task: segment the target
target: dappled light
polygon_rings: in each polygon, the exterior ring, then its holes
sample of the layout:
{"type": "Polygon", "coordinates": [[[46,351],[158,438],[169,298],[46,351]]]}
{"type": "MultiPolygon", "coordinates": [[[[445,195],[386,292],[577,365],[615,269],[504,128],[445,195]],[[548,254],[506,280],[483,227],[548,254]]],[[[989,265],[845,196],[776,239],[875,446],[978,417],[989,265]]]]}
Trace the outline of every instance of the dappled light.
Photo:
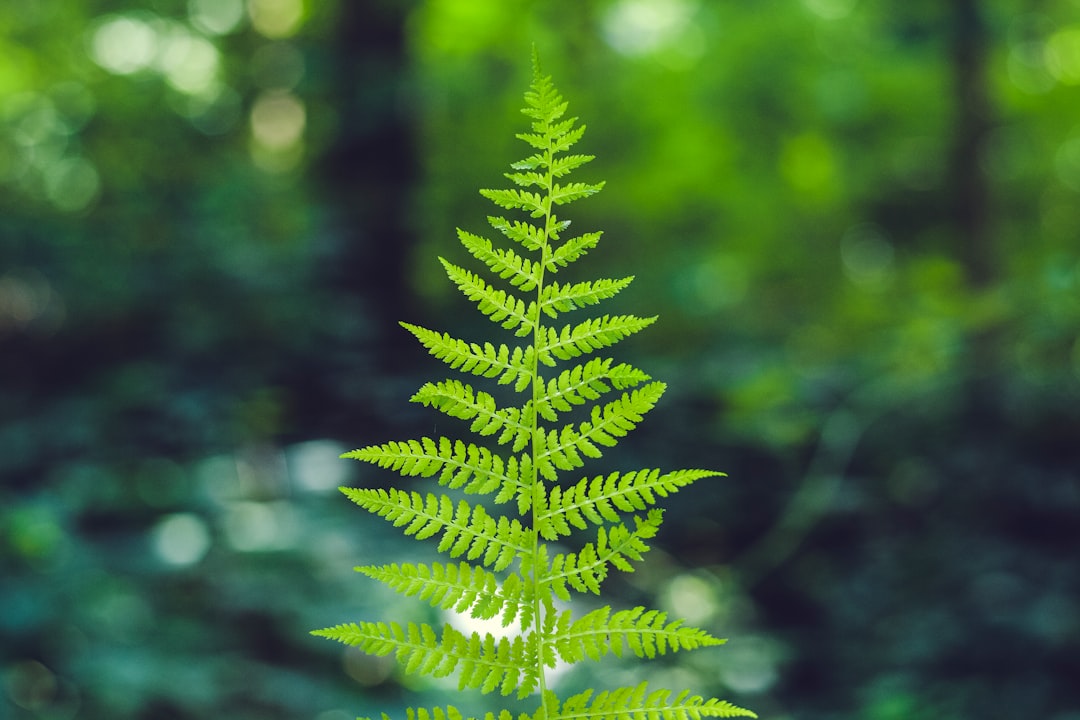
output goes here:
{"type": "MultiPolygon", "coordinates": [[[[499,187],[502,159],[518,155],[519,102],[533,46],[588,129],[579,149],[597,158],[580,170],[582,183],[607,182],[561,236],[605,229],[586,261],[611,278],[635,277],[619,301],[660,321],[627,344],[627,362],[669,382],[656,419],[588,468],[590,477],[640,466],[717,468],[728,473],[671,498],[652,551],[632,574],[604,579],[603,600],[615,608],[654,607],[730,641],[722,648],[661,658],[649,682],[698,688],[778,719],[976,718],[1005,713],[1069,720],[1078,703],[1074,641],[1080,625],[1080,300],[1080,23],[1075,0],[718,2],[711,0],[174,0],[40,0],[0,4],[0,719],[20,720],[122,718],[166,720],[403,717],[406,694],[428,705],[460,700],[455,680],[405,677],[395,662],[316,642],[311,627],[389,617],[506,635],[512,629],[372,588],[352,567],[368,562],[416,562],[422,546],[376,518],[357,516],[338,488],[385,488],[400,478],[340,455],[396,436],[462,437],[470,427],[410,400],[434,367],[398,322],[459,329],[469,343],[486,339],[434,259],[462,260],[456,228],[497,241],[475,188],[499,187]]],[[[559,691],[639,683],[643,671],[630,657],[558,669],[559,691]]],[[[580,283],[576,268],[559,267],[558,283],[580,283]]],[[[481,716],[490,709],[482,696],[460,708],[481,716]]],[[[438,476],[400,486],[427,493],[438,476]]]]}

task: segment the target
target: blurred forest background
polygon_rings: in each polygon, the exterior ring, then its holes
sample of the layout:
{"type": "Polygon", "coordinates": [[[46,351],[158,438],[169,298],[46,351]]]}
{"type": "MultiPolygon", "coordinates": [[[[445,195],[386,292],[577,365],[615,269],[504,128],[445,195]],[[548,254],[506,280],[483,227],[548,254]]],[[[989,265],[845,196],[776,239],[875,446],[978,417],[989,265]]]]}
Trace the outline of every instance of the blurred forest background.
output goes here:
{"type": "Polygon", "coordinates": [[[731,642],[656,666],[607,664],[598,684],[640,677],[723,696],[773,719],[1080,719],[1080,2],[1069,0],[24,0],[0,4],[0,718],[338,720],[450,699],[453,687],[399,678],[393,667],[308,636],[308,630],[354,619],[421,618],[431,610],[390,598],[351,567],[414,556],[418,548],[338,496],[336,485],[398,481],[336,455],[353,447],[426,433],[448,420],[406,402],[416,387],[448,372],[395,324],[400,318],[465,335],[489,332],[441,273],[436,254],[466,262],[453,228],[484,232],[490,205],[477,195],[523,154],[521,105],[533,42],[576,114],[590,126],[580,149],[598,156],[579,179],[608,181],[604,193],[570,209],[576,227],[605,230],[603,244],[581,267],[584,277],[638,275],[617,308],[662,319],[616,353],[671,385],[662,406],[594,472],[645,466],[718,468],[731,474],[676,496],[656,547],[638,573],[606,587],[617,607],[646,598],[731,642]]]}

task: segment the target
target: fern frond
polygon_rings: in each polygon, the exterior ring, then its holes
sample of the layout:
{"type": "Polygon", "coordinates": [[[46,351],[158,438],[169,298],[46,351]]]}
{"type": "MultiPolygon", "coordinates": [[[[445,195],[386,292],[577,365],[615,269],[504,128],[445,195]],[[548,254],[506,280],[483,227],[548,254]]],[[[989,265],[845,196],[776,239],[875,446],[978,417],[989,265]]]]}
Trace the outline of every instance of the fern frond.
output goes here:
{"type": "Polygon", "coordinates": [[[553,328],[545,328],[547,337],[537,348],[539,360],[548,365],[555,365],[553,357],[563,360],[568,360],[614,344],[652,324],[657,317],[642,318],[632,315],[613,316],[605,315],[573,326],[564,326],[560,331],[553,328]]]}
{"type": "Polygon", "coordinates": [[[559,205],[564,205],[569,203],[595,194],[601,190],[604,186],[604,182],[592,184],[576,182],[564,185],[556,184],[552,187],[550,198],[553,203],[559,205]]]}
{"type": "Polygon", "coordinates": [[[506,569],[519,553],[529,550],[528,533],[517,519],[491,517],[482,505],[471,505],[463,500],[455,504],[448,496],[426,495],[394,489],[342,488],[342,492],[357,505],[388,520],[396,527],[404,527],[403,533],[421,540],[443,533],[437,549],[454,558],[464,555],[468,560],[481,560],[482,564],[497,571],[506,569]]]}
{"type": "Polygon", "coordinates": [[[523,292],[527,292],[535,289],[540,281],[538,271],[542,266],[528,258],[524,258],[510,249],[495,248],[489,239],[459,229],[457,231],[461,243],[471,254],[487,266],[495,274],[523,292]]]}
{"type": "Polygon", "coordinates": [[[662,521],[662,511],[654,509],[648,512],[646,518],[634,517],[636,527],[633,531],[621,523],[599,528],[596,541],[584,545],[578,553],[558,554],[553,557],[541,587],[550,589],[556,596],[565,601],[570,599],[568,587],[583,593],[588,592],[599,594],[600,585],[607,574],[608,566],[612,565],[625,572],[635,571],[629,561],[640,561],[649,548],[645,541],[655,536],[662,521]]]}
{"type": "Polygon", "coordinates": [[[622,389],[634,386],[650,379],[649,375],[625,363],[614,365],[610,358],[593,358],[583,364],[576,365],[563,371],[556,377],[547,382],[543,392],[537,399],[537,410],[545,420],[553,422],[558,420],[557,411],[564,412],[571,411],[574,405],[582,405],[591,400],[595,400],[613,388],[622,389]]]}
{"type": "Polygon", "coordinates": [[[595,156],[583,154],[566,155],[550,158],[544,153],[536,153],[523,160],[512,163],[511,167],[517,170],[534,170],[538,168],[547,168],[554,178],[562,177],[577,168],[593,160],[595,156]]]}
{"type": "MultiPolygon", "coordinates": [[[[424,708],[406,708],[406,714],[407,720],[466,720],[458,709],[448,705],[445,709],[440,707],[434,707],[430,709],[424,708]]],[[[387,714],[383,713],[382,720],[392,720],[387,714]]],[[[360,718],[357,720],[370,720],[370,718],[360,718]]],[[[471,718],[468,720],[475,720],[471,718]]]]}
{"type": "Polygon", "coordinates": [[[526,654],[534,651],[527,645],[535,645],[535,640],[527,641],[520,637],[495,639],[490,633],[482,637],[477,632],[467,636],[448,624],[444,625],[440,636],[426,623],[409,623],[404,627],[396,623],[359,622],[344,624],[316,631],[313,634],[356,647],[367,653],[378,656],[393,655],[405,672],[444,678],[458,669],[458,689],[477,689],[486,694],[498,689],[505,696],[517,691],[519,698],[533,692],[537,679],[526,654]]]}
{"type": "Polygon", "coordinates": [[[431,477],[437,474],[439,484],[471,494],[487,494],[501,488],[503,496],[511,496],[526,487],[522,465],[513,455],[505,460],[485,447],[441,437],[436,441],[426,436],[418,440],[392,441],[347,452],[340,457],[369,462],[407,477],[431,477]]]}
{"type": "Polygon", "coordinates": [[[535,303],[528,304],[511,294],[494,288],[479,276],[471,272],[440,258],[448,276],[465,296],[477,303],[481,312],[494,322],[500,324],[504,329],[515,330],[515,335],[522,336],[531,334],[537,320],[535,303]]]}
{"type": "Polygon", "coordinates": [[[558,486],[553,487],[547,501],[547,509],[537,518],[542,524],[538,526],[546,540],[553,540],[572,533],[571,527],[584,530],[588,525],[619,521],[621,512],[643,511],[649,506],[700,479],[725,476],[721,472],[701,470],[682,470],[661,474],[657,469],[610,474],[582,480],[564,490],[558,486]]]}
{"type": "Polygon", "coordinates": [[[508,209],[518,209],[529,213],[531,217],[538,218],[544,216],[550,207],[550,200],[538,193],[515,189],[481,189],[480,194],[499,206],[508,209]]]}
{"type": "Polygon", "coordinates": [[[590,232],[567,240],[553,250],[551,255],[544,264],[545,270],[554,274],[560,269],[576,261],[597,245],[602,234],[601,232],[590,232]]]}
{"type": "Polygon", "coordinates": [[[513,450],[517,452],[524,448],[533,430],[531,402],[524,409],[514,408],[498,408],[494,398],[487,393],[474,391],[471,386],[456,380],[447,380],[437,383],[426,383],[410,399],[436,409],[450,416],[465,420],[473,420],[469,430],[485,437],[499,433],[498,444],[513,443],[513,450]]]}
{"type": "Polygon", "coordinates": [[[532,379],[530,362],[535,351],[532,346],[525,348],[501,345],[469,343],[452,337],[447,333],[441,333],[403,322],[399,323],[412,333],[431,354],[455,369],[490,379],[497,378],[499,384],[514,383],[515,390],[520,391],[529,385],[532,379]]]}
{"type": "Polygon", "coordinates": [[[547,122],[533,123],[534,133],[519,133],[515,136],[537,149],[548,150],[553,154],[564,152],[577,143],[584,134],[587,126],[581,125],[573,127],[577,120],[576,117],[565,120],[558,124],[552,125],[547,122]]]}
{"type": "MultiPolygon", "coordinates": [[[[459,710],[451,705],[444,708],[438,707],[428,708],[406,708],[406,720],[481,720],[473,717],[465,718],[459,710]]],[[[514,716],[509,711],[504,709],[497,714],[489,712],[484,715],[482,720],[515,720],[514,716]]],[[[530,720],[527,714],[521,713],[516,720],[530,720]]],[[[387,714],[383,713],[382,720],[392,720],[387,714]]],[[[360,718],[357,720],[372,720],[369,718],[360,718]]]]}
{"type": "Polygon", "coordinates": [[[614,296],[632,282],[633,276],[617,279],[603,279],[581,282],[572,285],[548,284],[540,294],[540,309],[554,319],[561,313],[595,304],[614,296]]]}
{"type": "Polygon", "coordinates": [[[568,610],[561,613],[551,640],[563,660],[569,663],[577,663],[587,658],[597,661],[610,652],[620,658],[627,649],[640,658],[651,658],[673,652],[723,644],[725,640],[714,638],[703,630],[683,626],[681,619],[668,622],[666,613],[639,607],[613,613],[609,607],[601,607],[572,622],[572,612],[568,610]]]}
{"type": "Polygon", "coordinates": [[[672,691],[664,689],[650,691],[645,681],[636,686],[601,692],[593,698],[594,691],[588,690],[568,698],[554,713],[549,707],[545,714],[548,720],[699,720],[704,717],[758,717],[753,712],[715,698],[705,699],[684,690],[671,699],[672,691]]]}
{"type": "Polygon", "coordinates": [[[520,617],[522,624],[529,624],[532,616],[531,592],[529,586],[523,583],[519,575],[510,572],[502,581],[493,573],[465,562],[455,564],[398,564],[356,567],[357,571],[383,583],[402,594],[428,602],[431,606],[460,613],[467,613],[473,618],[488,619],[499,616],[504,627],[508,626],[520,617]]]}
{"type": "MultiPolygon", "coordinates": [[[[556,600],[570,601],[572,593],[598,593],[611,569],[633,573],[663,521],[658,502],[699,479],[724,475],[715,471],[646,469],[588,477],[567,484],[564,476],[615,447],[659,401],[666,387],[632,365],[592,355],[651,325],[657,318],[607,314],[554,327],[546,323],[613,298],[632,282],[633,276],[558,283],[551,278],[598,246],[600,231],[569,235],[570,220],[559,219],[554,210],[600,192],[605,183],[571,180],[570,173],[593,160],[593,155],[568,152],[582,139],[586,126],[568,114],[568,104],[541,69],[534,51],[533,79],[522,112],[530,119],[528,130],[516,135],[532,149],[504,175],[511,187],[480,190],[481,195],[518,218],[493,215],[486,219],[507,247],[459,228],[456,233],[464,249],[484,266],[479,273],[440,257],[446,276],[490,321],[518,337],[518,345],[468,341],[409,323],[401,323],[433,356],[459,372],[512,387],[518,399],[508,402],[457,378],[424,383],[410,399],[466,423],[475,442],[431,436],[373,445],[343,454],[411,478],[430,478],[470,499],[392,488],[341,488],[348,499],[417,540],[432,540],[442,557],[439,562],[366,565],[355,569],[402,594],[437,608],[485,620],[500,618],[507,638],[415,623],[355,622],[314,632],[376,655],[392,655],[405,671],[440,678],[456,674],[459,688],[523,697],[540,690],[540,707],[533,713],[488,712],[482,720],[697,720],[708,717],[756,716],[727,702],[638,685],[595,694],[592,690],[562,700],[549,689],[546,673],[559,665],[631,654],[644,659],[725,642],[662,612],[641,607],[615,611],[608,605],[576,618],[570,609],[556,609],[556,600]],[[594,535],[566,550],[553,545],[581,529],[594,535]],[[580,416],[559,422],[567,412],[580,416]]],[[[466,720],[457,709],[407,708],[407,720],[466,720]]]]}
{"type": "Polygon", "coordinates": [[[576,430],[571,426],[564,426],[559,432],[553,431],[539,438],[537,461],[549,462],[560,470],[571,470],[584,464],[581,455],[599,459],[603,453],[596,445],[611,447],[617,444],[617,438],[623,437],[641,421],[643,415],[653,408],[667,387],[664,383],[654,382],[625,394],[618,399],[603,406],[593,406],[589,420],[580,424],[576,430]]]}
{"type": "MultiPolygon", "coordinates": [[[[488,221],[491,226],[508,238],[519,243],[529,250],[534,251],[540,250],[546,242],[544,229],[526,222],[518,221],[510,221],[503,217],[489,216],[488,221]]],[[[480,191],[482,193],[495,191],[480,191]]]]}

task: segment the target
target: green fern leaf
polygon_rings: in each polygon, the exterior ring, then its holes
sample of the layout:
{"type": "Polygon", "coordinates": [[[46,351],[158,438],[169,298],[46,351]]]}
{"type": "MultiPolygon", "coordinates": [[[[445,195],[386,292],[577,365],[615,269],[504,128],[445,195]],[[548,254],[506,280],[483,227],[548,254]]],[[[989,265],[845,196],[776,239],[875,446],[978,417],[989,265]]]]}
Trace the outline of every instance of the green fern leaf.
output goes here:
{"type": "MultiPolygon", "coordinates": [[[[566,474],[601,458],[631,432],[662,397],[666,386],[629,364],[593,355],[650,326],[656,318],[608,313],[554,327],[548,321],[611,300],[632,282],[633,276],[553,283],[551,277],[586,256],[599,243],[600,231],[561,238],[571,223],[556,216],[553,210],[598,193],[605,184],[566,179],[594,157],[566,152],[583,138],[585,126],[567,114],[568,105],[534,59],[534,76],[522,111],[532,122],[518,137],[530,146],[530,154],[504,175],[514,187],[479,191],[498,207],[524,213],[525,220],[492,215],[486,219],[510,247],[498,247],[489,239],[458,228],[457,236],[465,250],[483,266],[479,273],[440,257],[446,276],[501,333],[514,333],[517,345],[493,341],[471,342],[409,323],[401,323],[430,354],[458,372],[507,387],[495,395],[456,378],[424,383],[410,399],[466,424],[473,441],[424,437],[367,446],[342,455],[412,478],[428,478],[469,498],[394,488],[341,488],[350,500],[408,536],[433,543],[443,560],[426,564],[398,563],[358,566],[358,572],[432,608],[485,620],[499,618],[507,633],[504,638],[424,623],[354,622],[317,630],[315,634],[379,655],[393,656],[404,672],[438,678],[455,675],[459,689],[524,697],[539,692],[540,705],[534,713],[488,712],[483,720],[699,720],[706,717],[754,717],[753,713],[718,699],[649,689],[646,683],[598,693],[591,690],[560,700],[548,675],[559,664],[629,655],[644,659],[719,645],[725,642],[664,613],[641,606],[617,611],[606,605],[576,618],[572,609],[556,609],[556,600],[571,602],[575,593],[598,594],[611,571],[634,572],[663,521],[658,502],[702,478],[723,476],[717,471],[645,469],[567,480],[566,474]],[[593,534],[564,553],[561,549],[578,530],[593,534]],[[578,412],[573,422],[559,422],[564,413],[578,412]]],[[[458,709],[407,708],[407,720],[465,720],[458,709]]]]}
{"type": "Polygon", "coordinates": [[[510,249],[494,248],[489,239],[458,229],[458,235],[461,243],[468,251],[501,278],[509,281],[511,285],[523,292],[532,291],[540,283],[539,270],[543,267],[528,258],[524,258],[510,249]]]}
{"type": "MultiPolygon", "coordinates": [[[[641,561],[650,548],[645,541],[655,536],[662,521],[662,512],[655,509],[650,511],[645,518],[634,516],[635,530],[630,530],[624,523],[617,523],[607,527],[603,526],[599,528],[596,541],[585,544],[578,553],[558,554],[553,557],[541,587],[550,589],[556,596],[565,601],[571,600],[568,587],[583,593],[589,592],[599,594],[601,581],[607,576],[608,566],[612,565],[625,572],[634,572],[631,561],[641,561]]],[[[543,536],[544,530],[540,529],[539,533],[543,536]]]]}
{"type": "Polygon", "coordinates": [[[568,266],[583,257],[588,251],[597,246],[602,234],[601,232],[591,232],[567,240],[555,249],[544,264],[544,268],[547,272],[556,273],[561,268],[568,266]]]}
{"type": "Polygon", "coordinates": [[[545,442],[538,446],[540,459],[551,458],[555,466],[564,470],[570,470],[583,465],[579,453],[595,458],[603,456],[596,444],[612,447],[641,421],[644,414],[652,409],[666,388],[665,383],[653,382],[639,389],[624,394],[618,399],[602,407],[594,406],[589,421],[581,423],[576,430],[569,426],[562,428],[557,437],[554,430],[548,435],[545,442]]]}
{"type": "Polygon", "coordinates": [[[501,232],[504,236],[521,244],[529,251],[538,251],[543,247],[546,239],[544,229],[526,222],[516,221],[510,221],[502,217],[488,216],[488,222],[493,228],[501,232]]]}
{"type": "Polygon", "coordinates": [[[426,436],[418,440],[391,441],[382,445],[366,447],[345,453],[341,457],[369,462],[398,472],[404,476],[431,477],[437,474],[439,483],[452,489],[462,489],[469,494],[486,494],[502,488],[502,494],[511,497],[527,487],[523,478],[527,476],[518,460],[512,456],[505,460],[485,447],[441,437],[436,441],[426,436]]]}
{"type": "Polygon", "coordinates": [[[684,691],[671,699],[671,691],[665,689],[649,691],[646,681],[638,685],[599,693],[593,699],[594,691],[589,690],[570,697],[554,712],[546,708],[545,716],[550,720],[658,720],[699,720],[704,717],[758,717],[755,713],[722,700],[690,695],[689,691],[684,691]]]}
{"type": "Polygon", "coordinates": [[[661,474],[658,469],[637,471],[621,474],[616,472],[604,477],[585,478],[565,490],[557,486],[553,488],[547,501],[547,508],[539,517],[541,529],[551,533],[542,535],[549,540],[555,540],[562,535],[571,535],[572,528],[585,529],[591,524],[619,521],[621,512],[641,511],[697,480],[709,477],[723,477],[724,473],[702,470],[682,470],[661,474]]]}
{"type": "Polygon", "coordinates": [[[546,341],[539,345],[537,352],[540,361],[548,365],[555,366],[552,356],[561,360],[568,360],[614,344],[652,324],[656,317],[642,318],[632,315],[611,316],[605,315],[600,317],[585,321],[575,326],[565,326],[559,331],[553,328],[546,328],[546,341]]]}
{"type": "Polygon", "coordinates": [[[435,677],[445,677],[458,670],[458,689],[478,689],[487,694],[497,689],[505,696],[517,691],[519,697],[526,697],[536,686],[535,673],[527,659],[528,645],[535,645],[535,640],[528,642],[519,637],[497,639],[488,633],[483,637],[476,633],[466,635],[446,624],[439,636],[429,624],[409,623],[404,627],[396,623],[359,622],[344,624],[315,631],[316,635],[358,648],[364,652],[378,656],[393,655],[406,672],[435,677]]]}
{"type": "Polygon", "coordinates": [[[525,336],[533,331],[536,321],[535,302],[527,305],[523,301],[509,293],[494,288],[477,275],[440,258],[449,278],[454,282],[465,296],[477,303],[481,312],[494,322],[499,323],[507,330],[516,330],[516,335],[525,336]]]}
{"type": "Polygon", "coordinates": [[[486,437],[500,432],[497,442],[502,445],[512,441],[514,452],[522,450],[533,430],[531,404],[522,409],[514,408],[498,408],[493,397],[486,393],[474,391],[471,386],[456,380],[448,380],[438,383],[425,383],[410,400],[439,410],[450,416],[465,420],[473,420],[469,430],[486,437]]]}
{"type": "Polygon", "coordinates": [[[603,187],[605,183],[590,184],[577,182],[575,183],[569,183],[565,185],[555,184],[552,189],[551,194],[551,201],[558,205],[564,205],[569,203],[592,195],[600,191],[603,187]]]}
{"type": "Polygon", "coordinates": [[[496,570],[506,569],[518,554],[528,550],[528,531],[523,528],[518,520],[501,517],[497,519],[489,515],[482,505],[471,505],[463,500],[455,504],[449,497],[390,489],[343,488],[344,494],[359,506],[391,522],[395,527],[404,527],[403,533],[419,540],[443,533],[437,550],[455,558],[464,555],[469,560],[481,559],[483,564],[496,570]]]}
{"type": "Polygon", "coordinates": [[[601,607],[571,623],[572,611],[564,611],[561,615],[552,641],[564,661],[571,663],[579,662],[586,658],[598,660],[609,652],[621,657],[626,648],[639,657],[653,658],[667,653],[723,644],[724,640],[718,639],[699,629],[686,627],[678,620],[668,623],[666,613],[640,607],[613,613],[609,607],[601,607]]]}
{"type": "Polygon", "coordinates": [[[430,565],[397,564],[357,567],[357,571],[383,583],[404,595],[416,597],[427,602],[433,607],[465,613],[480,619],[500,617],[504,628],[520,617],[524,623],[530,619],[532,610],[529,588],[516,573],[510,573],[501,582],[496,573],[462,562],[457,564],[434,563],[430,565]]]}
{"type": "Polygon", "coordinates": [[[585,363],[577,365],[563,371],[555,378],[548,381],[536,403],[537,410],[546,421],[557,422],[557,411],[564,412],[572,410],[574,405],[582,405],[591,400],[595,400],[613,388],[622,389],[634,386],[650,379],[647,374],[625,363],[614,365],[612,359],[594,358],[585,363]]]}
{"type": "Polygon", "coordinates": [[[490,343],[478,344],[456,339],[445,333],[440,333],[404,322],[400,324],[414,334],[431,354],[457,370],[488,378],[498,378],[499,384],[514,383],[515,390],[520,391],[529,385],[532,379],[530,365],[535,352],[534,347],[509,349],[505,344],[497,347],[490,343]]]}
{"type": "Polygon", "coordinates": [[[501,207],[509,209],[518,209],[528,212],[532,218],[543,217],[550,207],[550,200],[537,193],[514,189],[485,189],[480,191],[482,195],[501,207]]]}
{"type": "Polygon", "coordinates": [[[554,319],[561,313],[595,304],[612,297],[631,283],[633,276],[616,280],[612,279],[604,279],[577,283],[573,285],[561,285],[557,283],[550,283],[541,294],[541,310],[554,319]]]}

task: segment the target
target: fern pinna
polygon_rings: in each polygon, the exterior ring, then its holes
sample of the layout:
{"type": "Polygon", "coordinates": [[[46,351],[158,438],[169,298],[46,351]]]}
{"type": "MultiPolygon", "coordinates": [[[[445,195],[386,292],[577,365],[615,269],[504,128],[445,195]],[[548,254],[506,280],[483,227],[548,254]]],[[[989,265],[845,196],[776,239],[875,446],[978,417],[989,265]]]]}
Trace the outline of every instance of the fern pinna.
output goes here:
{"type": "MultiPolygon", "coordinates": [[[[631,573],[662,522],[659,500],[700,479],[723,475],[710,470],[643,470],[564,480],[632,430],[660,398],[666,386],[628,364],[593,355],[650,325],[656,318],[606,314],[559,326],[551,323],[566,314],[610,299],[629,284],[633,277],[562,283],[551,279],[598,244],[599,231],[563,238],[570,223],[556,216],[555,209],[598,192],[604,183],[566,182],[565,176],[594,158],[568,152],[585,132],[534,58],[533,80],[522,112],[531,119],[531,131],[516,135],[533,149],[507,176],[517,187],[479,191],[500,208],[526,213],[528,220],[488,217],[491,227],[510,241],[505,248],[459,228],[460,243],[495,276],[491,280],[440,258],[450,280],[494,323],[518,337],[517,344],[476,343],[402,322],[429,352],[459,372],[512,387],[520,404],[502,408],[494,396],[456,378],[424,384],[411,399],[468,423],[476,442],[427,437],[366,447],[343,455],[412,477],[434,477],[441,485],[475,501],[402,489],[341,488],[349,499],[417,539],[438,539],[438,549],[451,563],[372,565],[357,570],[407,596],[481,619],[499,618],[509,633],[504,638],[417,623],[353,622],[314,632],[376,655],[394,655],[406,672],[439,677],[457,674],[458,688],[539,697],[535,711],[518,713],[517,720],[688,720],[755,715],[722,700],[649,687],[646,683],[600,692],[590,690],[560,699],[547,680],[558,662],[573,663],[629,653],[643,658],[720,644],[724,641],[642,606],[616,612],[607,606],[579,615],[567,608],[574,593],[596,593],[612,568],[631,573]],[[555,544],[583,535],[588,539],[575,553],[558,551],[555,544]]],[[[408,709],[409,720],[458,720],[463,715],[453,707],[408,709]]],[[[486,715],[484,720],[512,720],[514,714],[506,708],[486,715]]]]}

